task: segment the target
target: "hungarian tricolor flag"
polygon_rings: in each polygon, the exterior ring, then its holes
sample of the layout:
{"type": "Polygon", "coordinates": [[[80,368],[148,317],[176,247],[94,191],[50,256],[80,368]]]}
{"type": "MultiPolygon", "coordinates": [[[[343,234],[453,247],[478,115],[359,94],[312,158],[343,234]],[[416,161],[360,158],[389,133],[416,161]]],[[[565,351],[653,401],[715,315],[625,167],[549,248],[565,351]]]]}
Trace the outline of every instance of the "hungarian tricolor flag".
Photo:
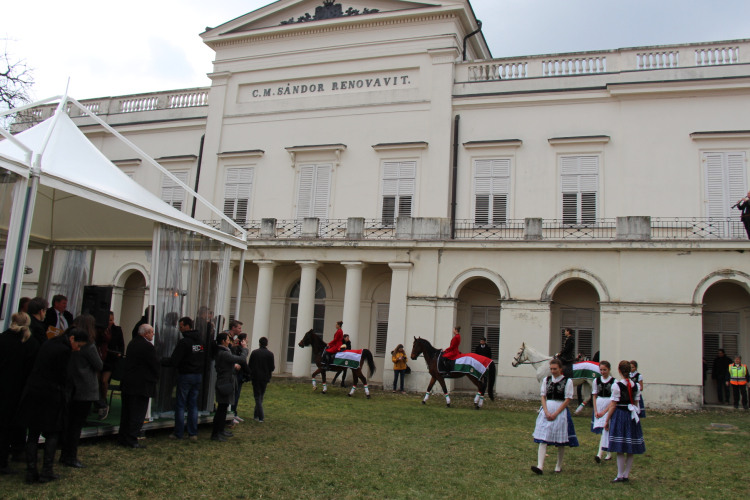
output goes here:
{"type": "Polygon", "coordinates": [[[483,375],[492,361],[491,359],[483,356],[471,353],[462,353],[455,361],[453,372],[459,372],[466,373],[480,379],[483,375]]]}
{"type": "Polygon", "coordinates": [[[578,362],[573,364],[573,378],[585,378],[592,379],[597,377],[601,375],[600,370],[599,363],[591,361],[584,361],[582,362],[578,362]]]}
{"type": "Polygon", "coordinates": [[[361,362],[362,350],[348,350],[336,353],[333,365],[345,368],[355,369],[359,368],[361,362]]]}

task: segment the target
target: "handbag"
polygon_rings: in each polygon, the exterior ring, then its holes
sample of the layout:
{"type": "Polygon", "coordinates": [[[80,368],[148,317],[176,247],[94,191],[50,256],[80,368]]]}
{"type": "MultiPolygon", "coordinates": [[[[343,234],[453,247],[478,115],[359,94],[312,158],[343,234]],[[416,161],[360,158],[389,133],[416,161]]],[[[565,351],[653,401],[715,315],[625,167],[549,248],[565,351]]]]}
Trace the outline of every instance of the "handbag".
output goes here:
{"type": "Polygon", "coordinates": [[[231,395],[234,391],[234,387],[233,383],[225,383],[227,384],[218,385],[217,384],[216,389],[219,395],[223,396],[227,396],[231,395]]]}
{"type": "Polygon", "coordinates": [[[411,369],[407,364],[405,371],[405,374],[410,374],[412,370],[411,369]]]}

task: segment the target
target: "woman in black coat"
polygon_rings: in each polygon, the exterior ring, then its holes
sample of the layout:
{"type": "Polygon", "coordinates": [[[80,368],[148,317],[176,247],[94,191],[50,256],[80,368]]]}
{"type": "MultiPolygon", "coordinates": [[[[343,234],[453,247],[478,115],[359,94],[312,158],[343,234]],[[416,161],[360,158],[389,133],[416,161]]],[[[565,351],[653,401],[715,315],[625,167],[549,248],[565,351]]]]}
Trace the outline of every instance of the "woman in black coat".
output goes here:
{"type": "Polygon", "coordinates": [[[233,437],[232,433],[225,430],[228,405],[234,402],[234,396],[237,389],[237,378],[235,374],[235,365],[239,365],[246,374],[250,372],[246,361],[248,354],[247,339],[243,339],[240,345],[241,349],[240,355],[233,355],[229,348],[231,340],[226,333],[219,333],[216,338],[217,346],[215,354],[215,369],[217,374],[216,383],[216,396],[217,410],[214,416],[211,440],[226,441],[226,437],[233,437]]]}
{"type": "Polygon", "coordinates": [[[22,436],[25,444],[25,429],[16,426],[16,415],[24,387],[32,370],[39,346],[38,342],[31,335],[29,328],[30,318],[24,313],[17,313],[12,316],[12,326],[0,335],[0,403],[0,458],[0,474],[10,474],[15,472],[9,469],[8,454],[15,435],[22,436]]]}
{"type": "Polygon", "coordinates": [[[88,333],[76,328],[70,328],[61,335],[45,342],[39,350],[34,366],[23,393],[17,416],[17,424],[29,429],[26,449],[27,469],[26,483],[48,482],[58,478],[53,471],[54,456],[56,451],[59,435],[63,428],[63,412],[65,408],[66,391],[68,383],[68,364],[72,353],[77,351],[88,342],[88,333]],[[40,475],[37,469],[37,453],[39,436],[45,435],[43,469],[40,475]]]}

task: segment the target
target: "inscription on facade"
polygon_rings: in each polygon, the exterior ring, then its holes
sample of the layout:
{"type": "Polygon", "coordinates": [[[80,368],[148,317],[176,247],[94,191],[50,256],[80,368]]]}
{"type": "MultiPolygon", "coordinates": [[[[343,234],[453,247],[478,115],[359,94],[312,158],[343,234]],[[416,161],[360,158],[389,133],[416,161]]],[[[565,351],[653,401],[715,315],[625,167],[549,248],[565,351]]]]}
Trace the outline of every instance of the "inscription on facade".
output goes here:
{"type": "Polygon", "coordinates": [[[313,95],[330,95],[354,92],[365,92],[413,88],[417,86],[417,70],[403,70],[390,73],[382,73],[362,75],[353,75],[334,77],[313,78],[301,80],[244,85],[239,86],[238,102],[249,102],[258,100],[279,99],[295,97],[305,97],[313,95]]]}

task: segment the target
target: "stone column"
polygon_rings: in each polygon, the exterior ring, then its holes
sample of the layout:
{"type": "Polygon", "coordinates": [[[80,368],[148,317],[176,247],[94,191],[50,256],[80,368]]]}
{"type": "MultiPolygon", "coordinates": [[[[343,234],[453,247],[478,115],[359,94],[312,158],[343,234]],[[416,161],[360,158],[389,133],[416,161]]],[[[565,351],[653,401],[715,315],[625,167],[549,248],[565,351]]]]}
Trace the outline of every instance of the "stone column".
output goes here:
{"type": "Polygon", "coordinates": [[[405,344],[407,299],[409,272],[412,267],[412,263],[388,263],[392,271],[388,327],[386,346],[386,367],[390,359],[387,355],[399,344],[405,344]]]}
{"type": "Polygon", "coordinates": [[[310,346],[303,348],[298,347],[299,342],[306,332],[310,330],[313,326],[315,297],[315,287],[316,283],[317,269],[321,264],[316,261],[296,261],[302,267],[301,276],[299,303],[298,307],[297,326],[295,336],[295,346],[293,366],[293,376],[298,377],[309,377],[311,373],[311,357],[312,349],[310,346]]]}
{"type": "Polygon", "coordinates": [[[274,260],[256,260],[252,262],[259,267],[258,281],[255,302],[255,311],[250,342],[248,346],[249,350],[257,349],[260,337],[268,337],[271,317],[271,304],[274,270],[277,264],[274,260]]]}
{"type": "Polygon", "coordinates": [[[349,335],[353,350],[363,348],[359,344],[358,340],[359,320],[361,304],[361,295],[362,271],[367,265],[361,262],[350,262],[346,261],[340,263],[347,269],[346,276],[345,293],[343,311],[343,329],[344,333],[349,335]]]}

